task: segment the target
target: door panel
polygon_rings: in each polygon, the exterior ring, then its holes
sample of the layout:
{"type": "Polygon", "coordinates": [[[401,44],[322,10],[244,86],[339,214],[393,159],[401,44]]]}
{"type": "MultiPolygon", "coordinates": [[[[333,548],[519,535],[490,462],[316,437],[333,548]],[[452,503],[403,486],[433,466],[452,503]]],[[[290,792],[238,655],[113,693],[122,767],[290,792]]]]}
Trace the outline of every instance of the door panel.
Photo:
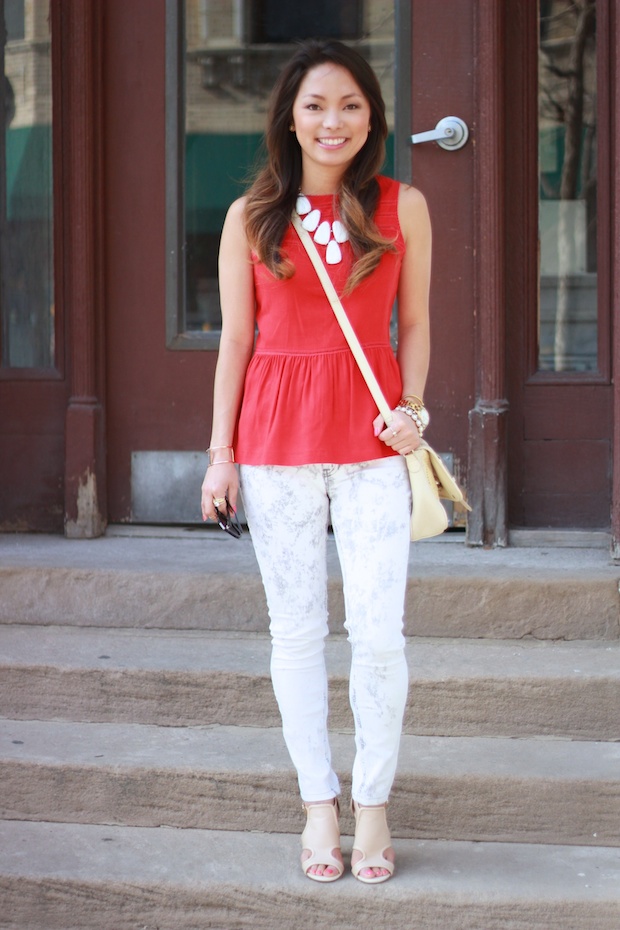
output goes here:
{"type": "Polygon", "coordinates": [[[528,385],[527,418],[524,422],[523,440],[608,440],[611,417],[610,402],[611,396],[609,391],[601,391],[599,386],[577,385],[566,385],[560,390],[550,391],[548,386],[528,385]]]}
{"type": "Polygon", "coordinates": [[[63,215],[61,72],[62,28],[60,4],[13,4],[0,0],[0,25],[2,29],[0,106],[5,118],[0,154],[0,432],[0,531],[63,532],[65,419],[69,388],[65,379],[62,220],[63,215]]]}
{"type": "Polygon", "coordinates": [[[547,440],[526,442],[523,466],[529,478],[525,487],[523,516],[524,526],[574,526],[584,528],[597,528],[605,525],[609,520],[608,492],[609,484],[609,442],[605,439],[597,441],[555,441],[550,444],[547,440]],[[567,461],[574,463],[574,467],[567,467],[567,461]]]}
{"type": "Polygon", "coordinates": [[[2,440],[0,444],[0,532],[38,532],[59,533],[63,531],[64,503],[63,465],[65,444],[64,423],[68,394],[65,381],[0,381],[0,414],[2,425],[2,440]]]}

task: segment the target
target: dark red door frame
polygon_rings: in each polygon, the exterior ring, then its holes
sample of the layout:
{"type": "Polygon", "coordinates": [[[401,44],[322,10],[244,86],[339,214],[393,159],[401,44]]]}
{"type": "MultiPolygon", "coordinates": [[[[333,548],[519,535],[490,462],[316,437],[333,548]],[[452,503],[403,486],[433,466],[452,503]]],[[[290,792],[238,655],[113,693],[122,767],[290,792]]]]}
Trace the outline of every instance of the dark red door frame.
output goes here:
{"type": "Polygon", "coordinates": [[[94,0],[62,0],[62,132],[64,213],[66,218],[63,254],[67,350],[70,391],[65,424],[65,532],[68,537],[86,538],[100,535],[105,530],[106,514],[103,384],[104,358],[100,248],[102,208],[100,185],[101,46],[103,5],[94,0]]]}
{"type": "Polygon", "coordinates": [[[611,251],[612,261],[611,269],[612,285],[610,289],[612,306],[612,377],[614,386],[613,401],[613,419],[612,459],[613,463],[611,528],[612,532],[612,555],[616,560],[620,560],[620,424],[619,420],[620,406],[620,198],[618,193],[620,189],[620,120],[617,115],[620,104],[620,69],[618,61],[618,51],[620,47],[620,0],[614,0],[612,6],[610,35],[612,39],[611,48],[615,50],[615,60],[612,72],[611,90],[612,96],[610,110],[613,116],[610,138],[612,147],[611,162],[611,185],[612,219],[611,227],[612,245],[611,251]]]}
{"type": "Polygon", "coordinates": [[[475,323],[474,327],[476,384],[475,406],[469,411],[468,493],[472,511],[468,518],[467,541],[469,545],[490,547],[507,545],[506,481],[507,467],[506,425],[508,406],[506,398],[504,243],[504,191],[505,187],[503,70],[504,54],[504,4],[495,0],[480,0],[476,5],[476,40],[475,98],[476,102],[474,181],[475,219],[475,323]]]}

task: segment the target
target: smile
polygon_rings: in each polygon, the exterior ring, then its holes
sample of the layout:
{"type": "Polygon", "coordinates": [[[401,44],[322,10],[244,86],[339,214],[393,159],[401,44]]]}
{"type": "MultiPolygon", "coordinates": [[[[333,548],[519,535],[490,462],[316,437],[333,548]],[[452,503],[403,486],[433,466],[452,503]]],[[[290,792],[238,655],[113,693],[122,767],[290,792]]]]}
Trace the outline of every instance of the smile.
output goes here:
{"type": "Polygon", "coordinates": [[[346,141],[346,137],[340,137],[338,138],[319,138],[318,141],[321,145],[332,146],[336,146],[344,144],[346,141]]]}

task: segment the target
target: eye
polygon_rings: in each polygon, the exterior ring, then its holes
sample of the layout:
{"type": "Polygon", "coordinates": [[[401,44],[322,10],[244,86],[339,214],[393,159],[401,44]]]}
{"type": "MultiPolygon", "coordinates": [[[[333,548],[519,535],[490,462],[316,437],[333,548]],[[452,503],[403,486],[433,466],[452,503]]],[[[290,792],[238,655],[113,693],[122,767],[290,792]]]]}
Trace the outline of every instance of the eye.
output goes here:
{"type": "Polygon", "coordinates": [[[319,105],[315,103],[309,103],[306,107],[306,109],[315,111],[319,109],[319,105]]]}

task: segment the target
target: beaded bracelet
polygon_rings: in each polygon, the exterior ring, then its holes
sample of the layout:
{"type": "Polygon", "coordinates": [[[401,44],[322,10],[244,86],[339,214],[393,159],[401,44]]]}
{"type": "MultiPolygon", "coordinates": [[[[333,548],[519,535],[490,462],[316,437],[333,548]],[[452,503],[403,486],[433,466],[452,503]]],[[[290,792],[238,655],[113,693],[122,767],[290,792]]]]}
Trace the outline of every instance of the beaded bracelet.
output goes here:
{"type": "Polygon", "coordinates": [[[406,395],[399,401],[398,406],[401,408],[405,408],[405,412],[412,411],[419,419],[423,429],[427,428],[430,422],[430,414],[422,401],[416,395],[406,395]]]}
{"type": "Polygon", "coordinates": [[[395,409],[404,413],[412,419],[415,424],[419,434],[420,438],[422,438],[425,428],[419,415],[415,409],[409,406],[399,405],[398,404],[395,409]]]}

